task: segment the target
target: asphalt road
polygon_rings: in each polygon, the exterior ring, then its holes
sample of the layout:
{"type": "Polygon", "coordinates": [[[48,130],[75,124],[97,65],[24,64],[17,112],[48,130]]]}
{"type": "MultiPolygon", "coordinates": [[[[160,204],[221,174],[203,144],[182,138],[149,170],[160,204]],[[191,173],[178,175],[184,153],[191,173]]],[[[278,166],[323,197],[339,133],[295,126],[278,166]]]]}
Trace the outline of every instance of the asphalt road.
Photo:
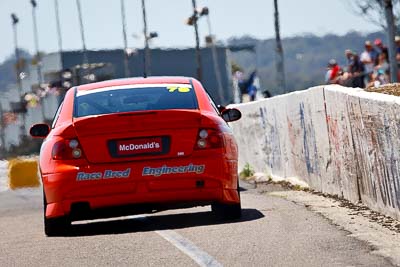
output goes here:
{"type": "Polygon", "coordinates": [[[41,198],[40,190],[35,190],[28,195],[11,192],[0,192],[0,266],[103,266],[107,265],[120,266],[330,266],[392,266],[388,260],[372,253],[373,249],[369,245],[350,236],[348,232],[342,230],[320,215],[302,206],[278,197],[260,194],[255,190],[249,188],[242,192],[243,219],[237,221],[220,221],[212,216],[209,207],[202,207],[190,209],[168,211],[150,215],[125,217],[109,220],[90,222],[74,225],[71,236],[47,238],[43,232],[41,198]]]}

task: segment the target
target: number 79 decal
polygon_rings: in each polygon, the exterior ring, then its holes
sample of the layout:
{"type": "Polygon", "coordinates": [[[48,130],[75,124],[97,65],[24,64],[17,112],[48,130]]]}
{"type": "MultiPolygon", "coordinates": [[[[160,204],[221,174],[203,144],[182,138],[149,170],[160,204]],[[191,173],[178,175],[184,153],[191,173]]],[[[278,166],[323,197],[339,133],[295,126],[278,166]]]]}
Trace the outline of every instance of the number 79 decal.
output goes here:
{"type": "Polygon", "coordinates": [[[184,93],[190,92],[191,88],[187,87],[186,87],[171,86],[167,87],[167,90],[171,93],[175,92],[184,93]]]}

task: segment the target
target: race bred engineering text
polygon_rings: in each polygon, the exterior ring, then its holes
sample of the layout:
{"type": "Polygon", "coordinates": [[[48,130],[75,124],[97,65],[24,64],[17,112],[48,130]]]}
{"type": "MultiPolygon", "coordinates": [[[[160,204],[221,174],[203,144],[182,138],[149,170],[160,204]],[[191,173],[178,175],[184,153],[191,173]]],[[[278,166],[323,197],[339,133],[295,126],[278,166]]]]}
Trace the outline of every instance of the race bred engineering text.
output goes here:
{"type": "Polygon", "coordinates": [[[119,178],[127,178],[130,176],[131,168],[127,168],[126,170],[122,171],[105,170],[104,172],[90,172],[92,173],[84,172],[78,172],[76,178],[77,181],[94,180],[106,179],[119,178]]]}
{"type": "Polygon", "coordinates": [[[189,165],[183,166],[179,166],[169,167],[165,165],[161,167],[155,168],[148,167],[144,167],[142,172],[142,176],[160,176],[166,174],[177,174],[190,173],[194,173],[199,174],[204,173],[205,167],[205,165],[195,165],[191,163],[189,165]]]}

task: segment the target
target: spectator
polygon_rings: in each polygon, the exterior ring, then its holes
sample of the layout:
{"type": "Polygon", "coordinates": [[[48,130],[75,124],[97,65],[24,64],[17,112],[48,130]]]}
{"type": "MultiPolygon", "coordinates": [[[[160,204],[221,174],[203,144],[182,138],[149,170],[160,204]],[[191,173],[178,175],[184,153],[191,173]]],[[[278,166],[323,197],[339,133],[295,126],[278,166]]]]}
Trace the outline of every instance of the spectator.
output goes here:
{"type": "MultiPolygon", "coordinates": [[[[388,50],[387,46],[383,45],[382,40],[380,38],[376,38],[378,39],[375,39],[374,44],[376,48],[376,50],[378,53],[379,54],[384,53],[388,54],[388,50]]],[[[377,63],[378,65],[378,62],[377,63]]]]}
{"type": "Polygon", "coordinates": [[[377,58],[378,54],[376,50],[373,47],[371,42],[367,40],[365,43],[365,50],[361,53],[360,57],[360,61],[364,64],[365,70],[364,83],[367,84],[371,81],[371,76],[374,70],[374,68],[377,58]]]}
{"type": "Polygon", "coordinates": [[[397,78],[398,81],[400,81],[400,36],[395,36],[396,50],[396,59],[398,67],[397,78]]]}
{"type": "Polygon", "coordinates": [[[241,70],[237,70],[233,75],[234,85],[234,102],[237,103],[242,103],[243,95],[244,92],[242,86],[243,88],[244,75],[242,71],[241,70]]]}
{"type": "Polygon", "coordinates": [[[364,73],[365,69],[363,64],[360,60],[357,54],[352,51],[348,49],[345,51],[345,55],[347,59],[348,64],[347,67],[347,75],[345,85],[356,88],[359,87],[359,88],[363,88],[365,87],[364,80],[364,73]]]}
{"type": "Polygon", "coordinates": [[[375,69],[380,69],[384,71],[384,72],[388,72],[389,70],[389,59],[388,54],[387,52],[383,52],[379,55],[378,62],[377,66],[375,66],[375,69]]]}
{"type": "MultiPolygon", "coordinates": [[[[254,70],[249,76],[246,80],[243,73],[239,71],[235,72],[235,76],[238,82],[238,86],[240,90],[241,93],[240,102],[243,102],[243,97],[246,93],[249,97],[249,101],[254,101],[256,97],[257,91],[257,84],[254,84],[255,80],[259,81],[257,77],[256,76],[256,71],[254,70]]],[[[259,82],[258,85],[259,87],[259,82]]]]}
{"type": "Polygon", "coordinates": [[[385,84],[389,83],[390,79],[389,75],[389,71],[388,54],[384,52],[383,52],[379,55],[379,59],[378,64],[374,69],[374,72],[372,76],[372,82],[367,86],[370,87],[378,87],[385,84]]]}
{"type": "Polygon", "coordinates": [[[256,75],[256,71],[253,71],[250,75],[249,80],[248,78],[247,93],[249,95],[250,101],[254,101],[256,98],[257,90],[259,86],[259,80],[257,76],[256,75]]]}
{"type": "Polygon", "coordinates": [[[354,54],[350,49],[346,49],[345,52],[345,56],[347,60],[348,65],[351,65],[353,61],[353,54],[354,54]]]}
{"type": "Polygon", "coordinates": [[[399,66],[400,64],[400,36],[395,36],[396,50],[396,59],[399,66]]]}
{"type": "Polygon", "coordinates": [[[330,59],[332,60],[329,60],[327,68],[328,69],[326,73],[325,80],[327,84],[334,84],[338,83],[340,76],[341,69],[340,68],[335,59],[330,59]]]}
{"type": "Polygon", "coordinates": [[[272,95],[268,90],[264,90],[262,93],[264,98],[268,98],[272,97],[272,95]]]}

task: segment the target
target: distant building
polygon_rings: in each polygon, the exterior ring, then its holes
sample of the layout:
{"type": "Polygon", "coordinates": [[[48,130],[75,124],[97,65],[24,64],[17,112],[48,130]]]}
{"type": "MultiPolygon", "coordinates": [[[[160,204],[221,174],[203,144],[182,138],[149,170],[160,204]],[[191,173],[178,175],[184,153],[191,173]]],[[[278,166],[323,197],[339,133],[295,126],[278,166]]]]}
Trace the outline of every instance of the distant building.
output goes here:
{"type": "MultiPolygon", "coordinates": [[[[60,82],[60,72],[71,69],[74,75],[72,83],[78,84],[125,77],[124,60],[124,54],[122,49],[116,49],[114,50],[109,50],[87,51],[87,56],[90,68],[83,69],[83,55],[82,51],[68,51],[60,53],[51,53],[42,57],[42,67],[43,83],[48,84],[60,82]]],[[[220,94],[215,70],[212,52],[211,48],[205,48],[201,49],[202,70],[202,83],[218,104],[228,104],[233,102],[231,67],[229,57],[230,50],[221,47],[216,49],[217,53],[217,65],[219,68],[221,79],[221,92],[220,94]]],[[[195,49],[152,49],[150,59],[150,76],[182,76],[197,77],[196,72],[195,49]]],[[[129,58],[128,64],[131,77],[143,76],[144,70],[144,49],[133,51],[129,58]]],[[[37,73],[33,65],[29,72],[28,77],[23,80],[24,91],[28,92],[37,87],[37,73]]]]}

